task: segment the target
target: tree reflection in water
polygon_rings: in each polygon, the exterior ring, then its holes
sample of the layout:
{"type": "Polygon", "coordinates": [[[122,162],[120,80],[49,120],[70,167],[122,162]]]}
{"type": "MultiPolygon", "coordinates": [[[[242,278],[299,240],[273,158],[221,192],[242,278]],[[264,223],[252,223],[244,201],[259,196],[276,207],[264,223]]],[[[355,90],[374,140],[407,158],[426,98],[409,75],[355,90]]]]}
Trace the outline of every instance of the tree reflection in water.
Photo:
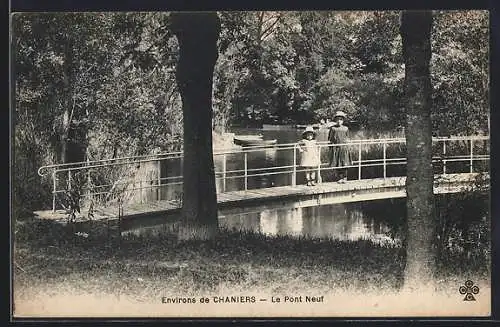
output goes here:
{"type": "MultiPolygon", "coordinates": [[[[219,217],[219,223],[220,227],[231,230],[255,232],[259,232],[270,237],[287,235],[293,237],[300,237],[322,239],[334,239],[342,241],[368,240],[386,246],[401,246],[406,217],[406,199],[402,198],[391,199],[301,208],[263,209],[255,208],[250,213],[248,208],[239,208],[236,213],[220,212],[219,217]]],[[[490,251],[489,196],[477,193],[462,193],[464,194],[443,195],[436,197],[440,227],[441,251],[446,251],[455,255],[480,256],[489,255],[490,251]]],[[[165,225],[163,216],[159,216],[141,220],[123,232],[139,235],[149,235],[165,233],[173,228],[171,222],[165,225]]]]}
{"type": "Polygon", "coordinates": [[[390,227],[372,218],[355,205],[333,205],[303,208],[277,209],[279,210],[269,209],[263,210],[259,212],[244,213],[226,216],[221,219],[221,226],[231,229],[248,230],[259,232],[269,236],[283,236],[285,235],[299,237],[329,239],[329,238],[348,241],[353,241],[363,239],[371,240],[375,242],[388,242],[392,243],[393,239],[389,235],[390,227]]]}

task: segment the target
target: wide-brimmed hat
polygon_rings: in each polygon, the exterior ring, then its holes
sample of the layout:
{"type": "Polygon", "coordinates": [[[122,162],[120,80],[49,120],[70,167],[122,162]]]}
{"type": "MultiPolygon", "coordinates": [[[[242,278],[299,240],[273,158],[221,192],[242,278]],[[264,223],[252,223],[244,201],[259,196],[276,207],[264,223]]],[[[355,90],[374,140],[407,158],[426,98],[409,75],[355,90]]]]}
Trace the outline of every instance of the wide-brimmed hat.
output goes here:
{"type": "Polygon", "coordinates": [[[313,127],[314,126],[307,126],[303,133],[302,134],[303,136],[308,133],[312,133],[315,137],[316,133],[313,127]]]}
{"type": "Polygon", "coordinates": [[[347,115],[342,111],[336,111],[335,115],[334,116],[334,120],[338,117],[347,118],[347,115]]]}

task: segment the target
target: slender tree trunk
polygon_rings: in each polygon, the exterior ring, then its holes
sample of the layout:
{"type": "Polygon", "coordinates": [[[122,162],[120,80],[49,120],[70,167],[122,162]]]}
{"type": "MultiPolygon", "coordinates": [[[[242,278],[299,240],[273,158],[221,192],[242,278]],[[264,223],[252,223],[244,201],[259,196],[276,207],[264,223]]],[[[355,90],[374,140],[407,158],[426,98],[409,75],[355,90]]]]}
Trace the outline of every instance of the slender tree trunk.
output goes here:
{"type": "Polygon", "coordinates": [[[211,239],[217,234],[218,226],[216,188],[215,181],[212,142],[212,90],[214,67],[218,56],[217,47],[217,42],[220,31],[220,23],[217,13],[173,13],[171,17],[171,27],[179,42],[179,58],[176,75],[182,101],[184,134],[183,191],[182,224],[179,230],[179,239],[211,239]]]}
{"type": "Polygon", "coordinates": [[[406,245],[407,257],[405,271],[405,289],[412,290],[427,288],[432,288],[436,256],[435,240],[436,236],[436,226],[433,189],[432,149],[431,108],[431,87],[429,66],[431,55],[431,47],[430,40],[432,24],[432,11],[406,11],[402,13],[400,31],[402,36],[403,52],[405,63],[405,92],[406,126],[405,133],[407,145],[407,180],[406,184],[407,200],[407,217],[408,221],[406,245]]]}
{"type": "MultiPolygon", "coordinates": [[[[86,138],[87,132],[87,125],[80,122],[84,115],[80,111],[76,109],[74,97],[75,97],[75,75],[77,67],[74,62],[76,62],[73,36],[66,34],[66,41],[64,51],[63,86],[62,98],[63,110],[62,124],[60,132],[60,162],[65,164],[68,163],[83,162],[85,158],[87,146],[86,138]]],[[[57,191],[68,190],[76,191],[75,196],[79,196],[84,181],[77,171],[60,172],[57,176],[57,191]]]]}
{"type": "MultiPolygon", "coordinates": [[[[71,150],[70,132],[72,117],[71,107],[72,89],[73,51],[71,41],[67,35],[64,51],[64,62],[62,80],[63,78],[63,90],[60,101],[63,107],[62,122],[61,122],[59,139],[60,143],[60,163],[65,164],[71,162],[70,157],[71,150]]],[[[56,187],[58,191],[68,190],[72,186],[72,182],[70,172],[61,172],[56,175],[56,187]]],[[[68,202],[63,205],[68,206],[68,202]]]]}
{"type": "Polygon", "coordinates": [[[69,141],[69,133],[71,125],[72,116],[71,111],[72,101],[72,78],[73,52],[71,40],[67,39],[65,46],[64,57],[63,82],[64,88],[63,97],[63,101],[64,109],[61,130],[61,157],[60,159],[61,163],[68,163],[69,141]]]}
{"type": "Polygon", "coordinates": [[[62,102],[64,106],[61,133],[61,163],[68,163],[84,161],[86,152],[87,124],[82,124],[82,120],[86,115],[81,109],[77,109],[75,105],[75,90],[76,76],[74,41],[71,36],[67,36],[64,53],[63,85],[64,89],[62,102]]]}
{"type": "Polygon", "coordinates": [[[68,152],[69,138],[70,120],[69,115],[70,117],[69,109],[65,107],[63,114],[62,124],[61,143],[61,155],[60,162],[63,163],[67,163],[68,161],[68,152]]]}

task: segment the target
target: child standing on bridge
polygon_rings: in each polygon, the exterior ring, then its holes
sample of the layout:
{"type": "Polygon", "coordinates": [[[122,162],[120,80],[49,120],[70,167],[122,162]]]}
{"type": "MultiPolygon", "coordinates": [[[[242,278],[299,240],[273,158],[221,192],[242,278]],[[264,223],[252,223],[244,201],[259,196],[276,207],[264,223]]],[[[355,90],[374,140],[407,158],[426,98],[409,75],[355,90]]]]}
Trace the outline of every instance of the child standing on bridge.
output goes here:
{"type": "Polygon", "coordinates": [[[312,126],[308,126],[305,130],[302,135],[302,140],[298,144],[298,148],[301,155],[300,166],[305,169],[306,178],[306,182],[308,186],[314,186],[316,183],[316,178],[315,169],[317,169],[320,164],[319,147],[316,141],[316,133],[312,126]]]}

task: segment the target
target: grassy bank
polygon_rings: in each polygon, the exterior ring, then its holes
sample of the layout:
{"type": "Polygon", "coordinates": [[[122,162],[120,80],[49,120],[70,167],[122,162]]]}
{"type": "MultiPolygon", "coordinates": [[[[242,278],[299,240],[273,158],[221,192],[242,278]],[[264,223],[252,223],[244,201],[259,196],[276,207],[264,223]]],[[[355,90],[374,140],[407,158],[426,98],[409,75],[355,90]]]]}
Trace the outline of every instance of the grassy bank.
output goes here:
{"type": "MultiPolygon", "coordinates": [[[[194,241],[178,244],[173,235],[146,238],[130,235],[121,238],[115,237],[108,238],[97,227],[85,237],[68,233],[65,229],[43,222],[27,221],[17,227],[14,254],[14,295],[20,301],[42,295],[71,294],[93,294],[124,295],[139,301],[155,301],[163,296],[194,295],[230,290],[234,293],[243,292],[272,292],[276,293],[298,292],[302,290],[344,291],[353,293],[380,292],[397,292],[402,285],[404,260],[401,249],[379,246],[369,241],[343,242],[331,240],[298,239],[287,237],[267,237],[261,234],[224,231],[214,240],[206,243],[194,241]]],[[[450,289],[454,292],[457,284],[472,274],[476,279],[489,280],[485,262],[474,257],[467,261],[462,258],[456,258],[456,262],[448,260],[445,267],[441,267],[438,279],[443,290],[450,289]]]]}

